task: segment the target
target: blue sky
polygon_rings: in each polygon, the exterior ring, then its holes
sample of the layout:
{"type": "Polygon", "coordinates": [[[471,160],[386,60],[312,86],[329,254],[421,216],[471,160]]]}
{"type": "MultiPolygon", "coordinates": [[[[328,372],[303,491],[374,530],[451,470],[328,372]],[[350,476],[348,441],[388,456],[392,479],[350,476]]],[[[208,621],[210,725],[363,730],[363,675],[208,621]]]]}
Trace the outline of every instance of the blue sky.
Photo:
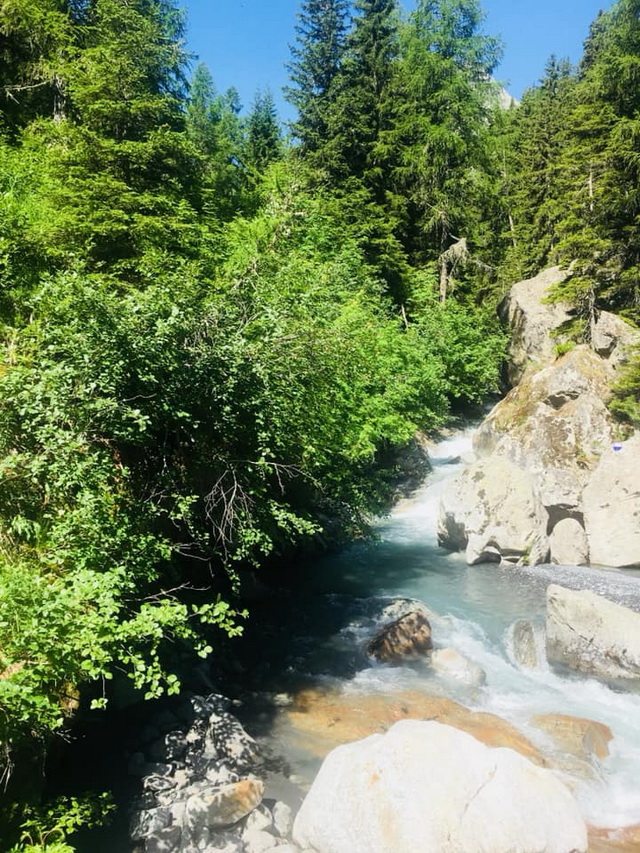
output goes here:
{"type": "MultiPolygon", "coordinates": [[[[281,88],[288,82],[285,64],[289,58],[289,46],[295,39],[294,27],[300,0],[182,0],[188,15],[188,49],[206,62],[220,91],[235,85],[245,107],[249,107],[258,88],[271,88],[283,118],[291,118],[290,108],[282,101],[281,88]]],[[[526,87],[534,85],[543,73],[546,61],[551,54],[577,61],[590,24],[599,10],[611,8],[612,0],[484,0],[483,6],[487,14],[484,29],[488,34],[500,36],[505,44],[504,59],[496,75],[518,99],[526,87]]]]}

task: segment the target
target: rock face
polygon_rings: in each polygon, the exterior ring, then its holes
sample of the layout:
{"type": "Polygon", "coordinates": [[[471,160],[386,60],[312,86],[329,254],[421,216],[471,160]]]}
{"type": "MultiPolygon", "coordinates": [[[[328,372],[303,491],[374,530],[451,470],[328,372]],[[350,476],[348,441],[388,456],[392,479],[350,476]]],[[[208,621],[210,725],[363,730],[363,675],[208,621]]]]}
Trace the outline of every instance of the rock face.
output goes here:
{"type": "Polygon", "coordinates": [[[606,680],[630,680],[640,683],[640,614],[589,591],[574,591],[552,584],[547,590],[546,649],[548,660],[606,680]]]}
{"type": "Polygon", "coordinates": [[[636,434],[627,441],[618,443],[619,449],[608,448],[603,454],[583,493],[584,519],[591,563],[624,567],[640,566],[640,484],[638,480],[640,469],[640,434],[636,434]]]}
{"type": "Polygon", "coordinates": [[[549,551],[549,544],[546,530],[547,522],[545,510],[530,476],[506,458],[496,457],[489,460],[477,462],[462,473],[442,495],[438,528],[439,543],[452,550],[465,550],[468,564],[497,561],[536,563],[547,561],[549,551]]]}
{"type": "Polygon", "coordinates": [[[500,306],[500,316],[512,332],[509,350],[508,376],[511,385],[517,384],[531,363],[550,361],[554,356],[556,341],[548,335],[550,330],[556,329],[572,318],[568,306],[562,303],[548,303],[544,302],[550,288],[564,281],[568,273],[556,267],[544,271],[534,278],[517,283],[511,289],[500,306]]]}
{"type": "Polygon", "coordinates": [[[499,561],[523,563],[596,564],[622,567],[640,565],[640,491],[633,483],[633,472],[640,462],[640,441],[633,438],[623,444],[623,452],[612,450],[616,428],[606,406],[617,371],[627,348],[640,340],[640,333],[619,318],[602,311],[592,329],[592,346],[578,345],[559,357],[556,352],[558,326],[572,318],[564,306],[544,303],[549,286],[562,280],[566,274],[554,268],[532,280],[515,285],[503,305],[503,316],[511,325],[511,380],[518,383],[489,414],[478,431],[473,445],[479,460],[450,485],[443,493],[438,534],[441,545],[452,550],[466,550],[468,562],[499,561]]]}
{"type": "Polygon", "coordinates": [[[381,662],[392,662],[423,657],[432,649],[431,629],[430,624],[423,612],[419,611],[413,611],[403,616],[383,628],[370,642],[367,649],[368,654],[374,657],[381,662]]]}
{"type": "Polygon", "coordinates": [[[295,821],[293,839],[303,848],[324,853],[394,853],[401,851],[437,851],[441,853],[476,853],[481,850],[493,853],[581,853],[587,850],[587,832],[573,797],[552,772],[535,766],[510,749],[490,749],[462,732],[435,722],[401,721],[385,734],[337,748],[327,757],[295,821]]]}

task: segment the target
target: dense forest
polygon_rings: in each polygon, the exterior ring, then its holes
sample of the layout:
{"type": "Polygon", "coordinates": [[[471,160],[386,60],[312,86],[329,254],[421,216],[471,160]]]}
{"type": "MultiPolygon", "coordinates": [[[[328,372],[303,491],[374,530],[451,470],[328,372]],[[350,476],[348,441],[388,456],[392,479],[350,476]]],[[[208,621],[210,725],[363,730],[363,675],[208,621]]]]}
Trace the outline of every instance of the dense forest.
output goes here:
{"type": "MultiPolygon", "coordinates": [[[[640,321],[640,0],[620,0],[594,21],[578,68],[552,57],[539,84],[507,109],[492,75],[501,55],[499,41],[483,33],[479,0],[420,0],[407,16],[393,0],[303,0],[291,54],[287,95],[297,114],[292,126],[283,130],[270,92],[261,90],[245,112],[234,89],[220,94],[207,67],[194,63],[183,47],[185,21],[174,0],[5,0],[0,5],[0,728],[2,784],[15,800],[22,796],[15,765],[23,751],[44,755],[46,745],[68,727],[79,698],[99,709],[108,702],[112,679],[126,673],[146,698],[178,692],[177,657],[215,655],[217,638],[239,633],[247,616],[239,590],[239,572],[300,549],[363,534],[368,515],[385,507],[394,486],[394,455],[417,431],[435,431],[456,411],[498,389],[504,339],[494,310],[510,284],[551,264],[573,267],[557,296],[575,305],[575,339],[587,339],[593,316],[604,307],[640,321]]],[[[43,808],[17,802],[4,815],[19,850],[67,851],[64,836],[92,816],[92,803],[43,808]]],[[[622,383],[617,404],[623,416],[638,420],[639,360],[622,383]]]]}

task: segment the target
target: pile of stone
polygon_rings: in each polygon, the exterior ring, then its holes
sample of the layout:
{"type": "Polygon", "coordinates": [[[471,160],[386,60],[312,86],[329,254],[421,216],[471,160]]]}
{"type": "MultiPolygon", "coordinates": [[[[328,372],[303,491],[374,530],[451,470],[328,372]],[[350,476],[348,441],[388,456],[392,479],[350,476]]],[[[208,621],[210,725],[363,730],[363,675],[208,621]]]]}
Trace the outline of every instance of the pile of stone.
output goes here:
{"type": "Polygon", "coordinates": [[[130,757],[130,774],[142,777],[142,792],[136,803],[130,826],[130,836],[139,853],[293,853],[299,849],[289,841],[292,824],[292,811],[285,803],[264,798],[264,783],[256,774],[261,765],[257,744],[229,711],[230,703],[225,697],[214,694],[207,697],[192,696],[174,713],[168,711],[156,717],[146,733],[143,750],[130,757]]]}

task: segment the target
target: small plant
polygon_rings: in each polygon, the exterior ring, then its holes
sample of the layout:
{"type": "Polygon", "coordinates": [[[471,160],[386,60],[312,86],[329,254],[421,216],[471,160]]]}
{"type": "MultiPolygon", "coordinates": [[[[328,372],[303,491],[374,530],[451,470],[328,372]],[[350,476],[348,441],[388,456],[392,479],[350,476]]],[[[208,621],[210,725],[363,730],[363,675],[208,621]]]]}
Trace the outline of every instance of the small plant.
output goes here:
{"type": "Polygon", "coordinates": [[[74,853],[74,849],[67,842],[68,837],[81,828],[89,828],[101,826],[107,823],[116,807],[108,793],[86,795],[81,797],[61,797],[42,807],[28,807],[25,811],[26,818],[21,825],[22,832],[20,842],[9,850],[8,853],[74,853]]]}
{"type": "Polygon", "coordinates": [[[574,349],[576,345],[575,341],[566,341],[555,344],[555,353],[557,359],[574,349]]]}

